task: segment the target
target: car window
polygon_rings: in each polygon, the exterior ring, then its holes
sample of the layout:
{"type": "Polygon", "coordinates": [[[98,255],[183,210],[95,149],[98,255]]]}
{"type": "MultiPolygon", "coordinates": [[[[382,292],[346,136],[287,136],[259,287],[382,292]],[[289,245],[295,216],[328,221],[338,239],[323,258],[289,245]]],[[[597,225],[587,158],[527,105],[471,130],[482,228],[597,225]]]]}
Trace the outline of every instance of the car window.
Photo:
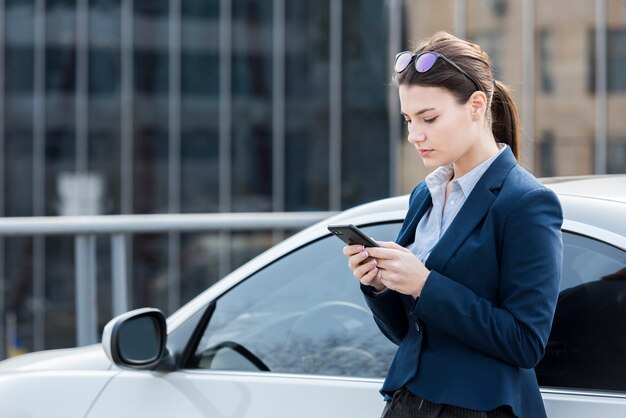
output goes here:
{"type": "MultiPolygon", "coordinates": [[[[376,325],[356,281],[347,265],[347,259],[342,253],[343,243],[332,235],[296,250],[251,276],[217,300],[214,313],[196,351],[194,366],[198,368],[225,370],[252,371],[381,378],[385,376],[396,347],[384,337],[376,325]]],[[[361,228],[375,240],[394,241],[400,227],[400,223],[392,223],[361,228]]]]}
{"type": "Polygon", "coordinates": [[[621,322],[626,316],[626,252],[617,248],[587,237],[564,232],[564,261],[562,282],[552,329],[544,358],[536,368],[537,376],[541,386],[599,390],[626,390],[626,325],[621,322]]]}

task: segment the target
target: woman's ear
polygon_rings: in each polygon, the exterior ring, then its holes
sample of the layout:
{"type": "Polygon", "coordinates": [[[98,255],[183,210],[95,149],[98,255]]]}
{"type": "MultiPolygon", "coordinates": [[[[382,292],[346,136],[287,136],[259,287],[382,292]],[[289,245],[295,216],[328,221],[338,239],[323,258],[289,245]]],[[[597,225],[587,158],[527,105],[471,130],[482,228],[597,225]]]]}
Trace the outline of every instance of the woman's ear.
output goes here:
{"type": "Polygon", "coordinates": [[[484,92],[480,91],[475,91],[470,97],[468,103],[469,103],[472,116],[472,120],[476,121],[480,119],[481,116],[485,115],[487,108],[487,98],[484,92]]]}

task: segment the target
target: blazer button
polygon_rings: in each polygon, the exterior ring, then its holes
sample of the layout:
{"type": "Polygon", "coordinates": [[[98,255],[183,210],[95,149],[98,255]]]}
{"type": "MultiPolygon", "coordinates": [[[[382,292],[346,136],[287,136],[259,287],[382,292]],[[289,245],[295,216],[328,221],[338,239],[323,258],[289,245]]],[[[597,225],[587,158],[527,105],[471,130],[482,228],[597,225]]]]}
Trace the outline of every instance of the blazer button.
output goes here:
{"type": "Polygon", "coordinates": [[[419,322],[417,321],[414,322],[416,330],[419,332],[420,332],[420,329],[419,322]]]}

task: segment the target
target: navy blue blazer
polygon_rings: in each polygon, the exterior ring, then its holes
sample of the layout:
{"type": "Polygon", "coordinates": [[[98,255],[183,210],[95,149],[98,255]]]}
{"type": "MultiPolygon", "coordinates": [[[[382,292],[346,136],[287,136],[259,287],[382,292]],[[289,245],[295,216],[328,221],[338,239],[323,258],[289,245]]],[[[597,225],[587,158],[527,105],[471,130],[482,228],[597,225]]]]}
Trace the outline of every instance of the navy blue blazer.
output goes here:
{"type": "MultiPolygon", "coordinates": [[[[541,184],[518,164],[508,148],[491,165],[476,185],[458,214],[432,251],[425,264],[431,272],[418,299],[389,290],[377,294],[362,285],[365,298],[381,331],[393,342],[399,346],[381,391],[390,396],[404,385],[413,393],[430,401],[484,411],[509,404],[518,418],[540,418],[546,415],[533,367],[542,359],[549,334],[557,300],[562,267],[562,211],[556,195],[541,184]]],[[[411,193],[408,212],[396,242],[406,247],[414,241],[417,223],[432,204],[430,192],[422,181],[411,193]]]]}

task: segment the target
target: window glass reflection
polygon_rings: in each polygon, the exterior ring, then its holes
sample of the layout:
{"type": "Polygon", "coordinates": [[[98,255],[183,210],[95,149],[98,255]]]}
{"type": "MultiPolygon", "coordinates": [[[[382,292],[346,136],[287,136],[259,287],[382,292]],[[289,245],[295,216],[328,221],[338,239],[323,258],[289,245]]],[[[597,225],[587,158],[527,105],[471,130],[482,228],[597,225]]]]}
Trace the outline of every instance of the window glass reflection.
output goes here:
{"type": "MultiPolygon", "coordinates": [[[[370,377],[383,378],[396,347],[380,333],[366,304],[358,285],[347,267],[341,249],[344,244],[333,235],[315,242],[288,255],[250,277],[219,299],[214,312],[197,350],[194,367],[215,369],[244,370],[267,370],[273,372],[370,377]]],[[[368,234],[382,240],[393,240],[399,230],[400,224],[388,224],[363,228],[368,234]]]]}
{"type": "Polygon", "coordinates": [[[119,344],[119,353],[123,360],[129,362],[142,362],[155,361],[160,353],[160,346],[161,332],[157,320],[151,316],[142,316],[127,320],[120,328],[118,338],[123,344],[119,344]]]}
{"type": "Polygon", "coordinates": [[[609,390],[626,390],[623,377],[626,373],[626,328],[620,320],[626,317],[626,252],[586,237],[565,233],[564,238],[564,260],[561,287],[551,333],[544,357],[536,369],[540,385],[573,388],[609,390]]]}

